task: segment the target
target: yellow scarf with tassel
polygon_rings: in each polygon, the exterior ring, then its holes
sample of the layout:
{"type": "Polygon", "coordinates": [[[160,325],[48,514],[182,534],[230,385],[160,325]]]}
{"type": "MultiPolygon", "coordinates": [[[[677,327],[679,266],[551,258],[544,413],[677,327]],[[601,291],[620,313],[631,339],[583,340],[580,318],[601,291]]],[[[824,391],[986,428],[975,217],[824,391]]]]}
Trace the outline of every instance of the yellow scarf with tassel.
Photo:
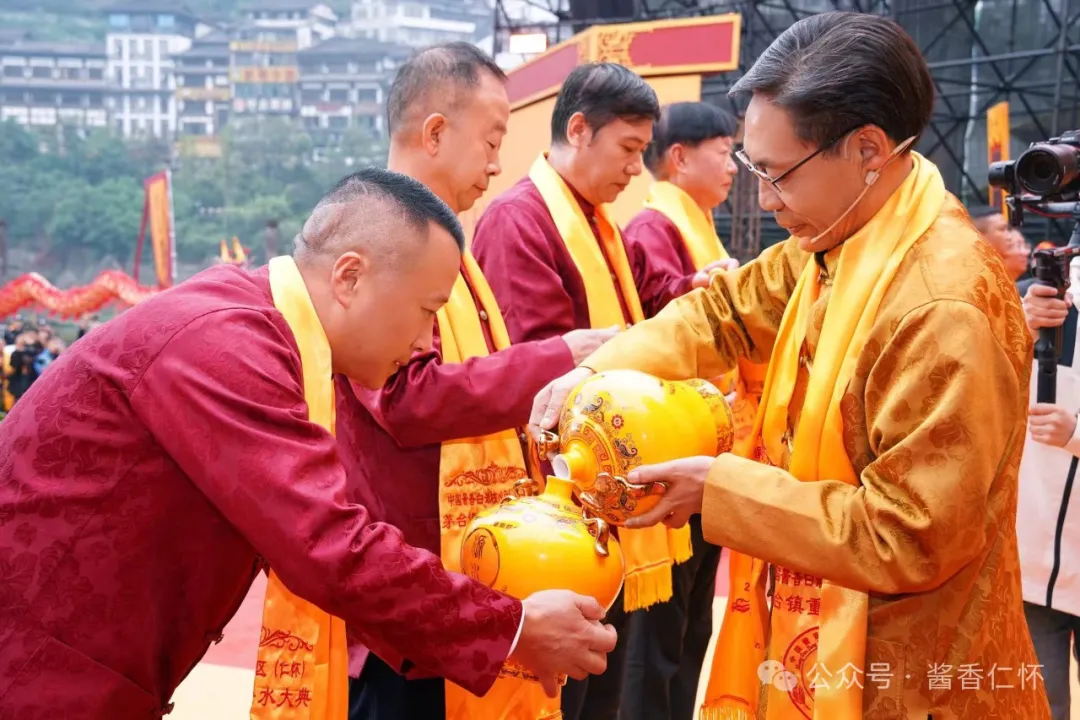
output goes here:
{"type": "MultiPolygon", "coordinates": [[[[490,435],[444,442],[441,447],[438,493],[441,523],[441,558],[447,570],[460,573],[460,550],[468,523],[479,511],[496,505],[512,491],[514,483],[529,476],[517,432],[509,429],[490,435]]],[[[471,252],[463,255],[462,269],[448,302],[437,314],[443,362],[454,363],[488,355],[488,346],[473,295],[486,313],[492,340],[497,351],[510,346],[507,329],[489,286],[471,252]]],[[[548,698],[537,680],[521,677],[517,671],[505,667],[489,692],[482,699],[448,681],[446,685],[446,717],[451,720],[554,720],[562,717],[559,698],[548,698]]]]}
{"type": "MultiPolygon", "coordinates": [[[[609,261],[634,323],[640,322],[644,317],[619,229],[603,205],[595,208],[600,237],[599,244],[579,204],[566,184],[542,154],[531,167],[529,177],[538,189],[584,282],[592,329],[600,329],[625,323],[616,288],[608,268],[609,261]]],[[[626,562],[626,574],[624,588],[624,606],[627,611],[638,610],[670,599],[672,595],[672,564],[688,560],[692,554],[689,527],[670,529],[659,525],[648,529],[634,530],[619,529],[619,538],[626,562]]]]}
{"type": "MultiPolygon", "coordinates": [[[[759,717],[759,666],[766,660],[765,623],[771,623],[768,658],[774,661],[767,686],[766,720],[856,720],[862,717],[862,684],[851,680],[855,669],[864,673],[868,604],[868,593],[848,589],[823,580],[776,568],[777,590],[784,602],[774,601],[771,614],[765,598],[766,563],[733,553],[731,594],[720,633],[701,720],[748,720],[759,717]],[[794,674],[775,679],[784,670],[794,674]],[[792,688],[784,680],[794,679],[792,688]]],[[[842,244],[830,297],[791,452],[789,472],[800,481],[840,480],[856,486],[860,481],[844,449],[841,402],[875,320],[879,306],[908,250],[928,231],[940,213],[947,196],[940,173],[932,163],[912,151],[914,169],[873,218],[842,244]]],[[[807,262],[783,317],[766,378],[762,404],[755,425],[755,458],[766,463],[783,457],[788,436],[789,408],[799,368],[799,359],[811,310],[820,290],[817,263],[807,262]]]]}
{"type": "MultiPolygon", "coordinates": [[[[271,569],[266,592],[257,661],[253,700],[250,713],[251,720],[346,720],[348,713],[348,670],[347,643],[344,622],[291,593],[271,569]]],[[[332,376],[331,349],[294,260],[287,255],[269,260],[269,280],[274,305],[283,315],[299,348],[303,375],[303,389],[309,420],[334,434],[335,428],[335,409],[332,376]]]]}
{"type": "MultiPolygon", "coordinates": [[[[711,263],[730,258],[717,234],[713,220],[693,200],[689,195],[675,184],[665,181],[656,181],[651,188],[643,206],[662,214],[676,227],[694,266],[699,272],[711,263]]],[[[736,394],[732,409],[735,425],[735,441],[734,452],[745,457],[749,454],[751,434],[768,365],[752,363],[744,359],[740,359],[736,370],[711,380],[724,395],[736,394]]]]}

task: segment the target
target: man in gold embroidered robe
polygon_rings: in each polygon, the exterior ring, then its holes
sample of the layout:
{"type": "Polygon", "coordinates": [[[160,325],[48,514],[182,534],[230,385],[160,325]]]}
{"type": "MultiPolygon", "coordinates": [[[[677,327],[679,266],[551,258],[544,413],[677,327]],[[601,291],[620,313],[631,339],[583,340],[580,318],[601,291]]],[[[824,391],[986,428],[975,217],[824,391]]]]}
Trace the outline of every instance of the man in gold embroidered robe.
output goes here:
{"type": "Polygon", "coordinates": [[[1049,718],[1049,712],[1023,613],[1015,528],[1018,469],[1025,431],[1031,348],[1017,294],[996,253],[980,240],[960,202],[946,192],[934,165],[908,149],[930,122],[934,89],[924,60],[907,34],[890,20],[864,14],[827,13],[800,20],[776,40],[732,91],[751,94],[741,159],[759,179],[759,201],[793,236],[735,272],[716,275],[710,287],[675,300],[657,316],[623,333],[537,397],[533,413],[534,430],[551,426],[569,390],[591,372],[629,367],[676,380],[730,371],[741,357],[771,364],[758,419],[758,463],[730,454],[677,461],[632,472],[631,482],[665,482],[665,500],[632,525],[681,525],[700,511],[705,539],[755,559],[745,587],[733,587],[717,650],[717,659],[703,717],[838,720],[853,718],[1049,718]],[[749,626],[760,593],[771,595],[770,607],[749,626]],[[828,658],[849,658],[844,667],[822,665],[828,658]]]}

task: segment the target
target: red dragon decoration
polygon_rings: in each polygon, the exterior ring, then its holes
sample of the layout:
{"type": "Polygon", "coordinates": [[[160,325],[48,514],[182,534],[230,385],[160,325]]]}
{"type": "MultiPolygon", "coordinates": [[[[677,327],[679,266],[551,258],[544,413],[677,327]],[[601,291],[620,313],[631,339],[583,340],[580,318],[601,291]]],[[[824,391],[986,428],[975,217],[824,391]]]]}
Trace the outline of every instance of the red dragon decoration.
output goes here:
{"type": "Polygon", "coordinates": [[[26,306],[39,306],[54,314],[64,317],[76,317],[97,311],[111,302],[118,302],[126,306],[131,306],[160,292],[160,288],[141,286],[130,276],[120,270],[104,270],[89,284],[64,290],[58,289],[37,273],[26,273],[0,288],[0,317],[10,316],[26,306]]]}

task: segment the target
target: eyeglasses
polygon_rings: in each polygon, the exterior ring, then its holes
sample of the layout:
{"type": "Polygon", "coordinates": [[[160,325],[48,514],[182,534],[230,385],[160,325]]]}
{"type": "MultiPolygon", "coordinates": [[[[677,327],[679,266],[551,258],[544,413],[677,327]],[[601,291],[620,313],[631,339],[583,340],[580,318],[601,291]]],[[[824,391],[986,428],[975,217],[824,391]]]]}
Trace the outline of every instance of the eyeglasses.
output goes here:
{"type": "Polygon", "coordinates": [[[801,160],[778,176],[773,178],[753,163],[742,148],[736,151],[735,155],[746,168],[759,179],[770,184],[778,193],[782,192],[779,183],[801,167],[822,153],[831,148],[848,135],[862,127],[862,123],[837,136],[801,160]]]}

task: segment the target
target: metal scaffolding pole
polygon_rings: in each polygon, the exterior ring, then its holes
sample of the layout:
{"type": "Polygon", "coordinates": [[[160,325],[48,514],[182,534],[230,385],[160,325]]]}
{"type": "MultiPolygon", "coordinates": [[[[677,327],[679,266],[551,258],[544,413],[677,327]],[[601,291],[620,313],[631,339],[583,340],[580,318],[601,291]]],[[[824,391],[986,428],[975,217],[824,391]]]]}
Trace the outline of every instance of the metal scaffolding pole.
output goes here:
{"type": "MultiPolygon", "coordinates": [[[[702,98],[741,114],[745,105],[727,98],[727,91],[774,39],[796,21],[813,14],[835,10],[866,12],[891,17],[905,27],[925,55],[938,92],[932,123],[916,148],[940,167],[948,188],[966,203],[986,203],[986,110],[1000,101],[1009,101],[1013,157],[1028,144],[1076,127],[1080,110],[1080,17],[1073,0],[636,0],[634,16],[587,18],[571,14],[577,0],[523,0],[532,6],[558,5],[543,29],[566,40],[580,26],[739,12],[743,17],[739,70],[705,79],[702,98]]],[[[756,208],[756,189],[739,174],[730,199],[717,215],[719,229],[744,260],[784,235],[771,219],[756,208]]],[[[538,29],[538,23],[521,21],[505,11],[508,0],[496,0],[496,52],[505,48],[508,35],[518,29],[538,29]]],[[[1064,243],[1071,229],[1062,224],[1033,224],[1024,229],[1030,240],[1049,239],[1064,243]]]]}

